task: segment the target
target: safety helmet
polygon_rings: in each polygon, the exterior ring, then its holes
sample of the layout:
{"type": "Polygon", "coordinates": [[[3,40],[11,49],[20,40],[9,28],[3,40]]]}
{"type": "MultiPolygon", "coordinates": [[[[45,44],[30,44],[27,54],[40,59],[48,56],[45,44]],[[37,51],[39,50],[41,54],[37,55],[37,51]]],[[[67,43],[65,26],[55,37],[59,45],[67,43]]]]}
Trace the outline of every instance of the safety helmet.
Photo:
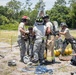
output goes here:
{"type": "Polygon", "coordinates": [[[9,60],[8,62],[8,66],[16,66],[16,61],[14,60],[9,60]]]}
{"type": "Polygon", "coordinates": [[[43,19],[47,19],[45,18],[49,19],[49,15],[45,15],[44,17],[43,15],[43,19]]]}
{"type": "Polygon", "coordinates": [[[38,25],[42,25],[44,21],[43,21],[42,17],[38,17],[36,20],[36,22],[38,25]]]}
{"type": "Polygon", "coordinates": [[[25,56],[24,55],[23,60],[26,65],[30,60],[31,59],[27,56],[25,56]]]}
{"type": "Polygon", "coordinates": [[[31,19],[27,16],[23,16],[21,20],[22,22],[26,22],[26,20],[30,20],[31,19]]]}
{"type": "Polygon", "coordinates": [[[63,21],[60,25],[61,27],[65,26],[68,27],[66,23],[64,22],[63,21]]]}
{"type": "Polygon", "coordinates": [[[23,16],[22,19],[30,20],[28,19],[31,19],[27,16],[23,16]]]}

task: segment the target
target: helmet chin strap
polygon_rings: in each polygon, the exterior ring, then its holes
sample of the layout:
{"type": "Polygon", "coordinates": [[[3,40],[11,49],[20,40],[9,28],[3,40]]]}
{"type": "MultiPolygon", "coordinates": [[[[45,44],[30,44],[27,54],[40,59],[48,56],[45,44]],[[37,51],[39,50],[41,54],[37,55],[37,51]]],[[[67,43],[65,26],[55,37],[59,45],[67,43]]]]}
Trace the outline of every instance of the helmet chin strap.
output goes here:
{"type": "Polygon", "coordinates": [[[43,25],[43,22],[36,22],[37,25],[43,25]]]}

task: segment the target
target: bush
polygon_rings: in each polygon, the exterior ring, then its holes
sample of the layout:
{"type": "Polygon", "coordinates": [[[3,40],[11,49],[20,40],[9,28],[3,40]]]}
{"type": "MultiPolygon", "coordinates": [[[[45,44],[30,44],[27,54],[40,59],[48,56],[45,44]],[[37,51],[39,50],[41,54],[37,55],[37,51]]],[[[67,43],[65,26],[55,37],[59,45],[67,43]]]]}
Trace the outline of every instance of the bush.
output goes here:
{"type": "MultiPolygon", "coordinates": [[[[18,26],[19,24],[17,22],[15,23],[11,24],[13,23],[2,25],[0,25],[0,30],[18,30],[18,26]]],[[[26,28],[27,30],[29,26],[25,26],[26,28]]]]}
{"type": "Polygon", "coordinates": [[[2,25],[0,26],[0,30],[17,30],[18,28],[18,24],[13,24],[9,23],[11,24],[2,25]]]}
{"type": "Polygon", "coordinates": [[[8,18],[2,15],[0,15],[0,24],[3,25],[10,22],[8,21],[10,20],[6,19],[8,18]]]}

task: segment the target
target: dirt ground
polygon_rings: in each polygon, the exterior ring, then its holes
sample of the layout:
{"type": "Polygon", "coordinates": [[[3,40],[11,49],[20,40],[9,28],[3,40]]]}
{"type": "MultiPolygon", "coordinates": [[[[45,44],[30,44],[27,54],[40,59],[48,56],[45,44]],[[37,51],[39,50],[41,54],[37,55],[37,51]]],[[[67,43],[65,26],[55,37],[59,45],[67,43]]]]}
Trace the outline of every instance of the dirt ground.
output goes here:
{"type": "MultiPolygon", "coordinates": [[[[33,72],[35,72],[35,67],[31,68],[28,68],[32,70],[30,71],[24,72],[23,73],[22,68],[27,67],[28,67],[27,64],[22,63],[18,60],[20,60],[19,53],[19,47],[16,47],[14,46],[18,44],[16,42],[13,46],[12,44],[12,49],[10,45],[6,43],[0,42],[0,55],[1,55],[5,57],[3,58],[0,56],[0,75],[37,75],[33,72]],[[15,66],[8,66],[8,62],[9,60],[13,60],[14,59],[15,60],[17,65],[15,66]]],[[[55,69],[53,72],[53,74],[45,73],[41,75],[71,75],[71,72],[76,72],[76,66],[71,65],[70,62],[71,61],[60,61],[58,57],[55,58],[57,63],[48,65],[44,65],[48,68],[55,69]]]]}

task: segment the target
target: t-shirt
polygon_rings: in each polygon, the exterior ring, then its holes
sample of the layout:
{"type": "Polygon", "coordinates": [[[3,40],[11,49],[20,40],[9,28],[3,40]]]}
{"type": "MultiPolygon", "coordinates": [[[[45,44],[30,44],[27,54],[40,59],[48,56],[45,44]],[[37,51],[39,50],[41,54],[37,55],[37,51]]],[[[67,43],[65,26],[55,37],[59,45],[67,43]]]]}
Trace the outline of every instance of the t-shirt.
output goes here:
{"type": "Polygon", "coordinates": [[[35,27],[34,25],[33,31],[35,32],[36,38],[36,39],[40,39],[44,37],[45,37],[46,27],[45,25],[36,25],[35,27]]]}
{"type": "Polygon", "coordinates": [[[20,28],[25,29],[24,25],[25,25],[22,21],[19,25],[18,30],[18,36],[22,36],[21,31],[20,33],[20,28]]]}
{"type": "Polygon", "coordinates": [[[66,39],[68,39],[72,37],[70,33],[68,28],[67,28],[64,30],[61,31],[67,34],[64,35],[66,39]]]}

